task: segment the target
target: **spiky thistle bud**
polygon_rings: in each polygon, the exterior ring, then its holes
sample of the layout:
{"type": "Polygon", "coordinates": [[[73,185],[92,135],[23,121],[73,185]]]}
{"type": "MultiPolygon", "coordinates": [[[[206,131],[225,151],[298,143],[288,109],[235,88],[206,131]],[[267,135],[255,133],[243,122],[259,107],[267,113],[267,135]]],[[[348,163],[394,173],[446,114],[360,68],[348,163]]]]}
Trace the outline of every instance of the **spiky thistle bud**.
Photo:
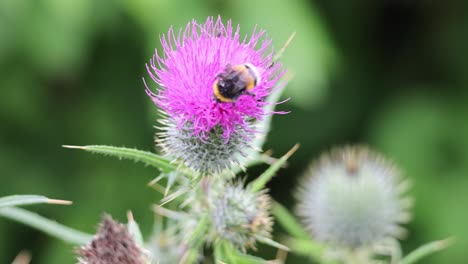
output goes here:
{"type": "Polygon", "coordinates": [[[270,198],[264,191],[256,193],[250,190],[249,186],[245,187],[241,181],[237,183],[232,183],[222,187],[215,187],[209,191],[209,209],[213,225],[213,230],[210,235],[210,240],[215,242],[219,240],[226,240],[239,249],[244,251],[248,248],[255,248],[255,243],[258,238],[269,238],[271,234],[273,222],[270,216],[270,209],[271,205],[270,198]]]}
{"type": "Polygon", "coordinates": [[[167,232],[161,232],[157,234],[153,234],[151,241],[148,244],[148,248],[151,255],[153,259],[157,259],[159,264],[167,264],[176,263],[180,262],[181,257],[184,252],[184,244],[178,239],[181,235],[176,233],[172,233],[172,229],[167,232]]]}
{"type": "Polygon", "coordinates": [[[323,155],[320,160],[311,166],[300,185],[297,197],[298,203],[297,211],[315,239],[329,244],[337,248],[354,249],[375,245],[390,237],[400,237],[404,230],[399,224],[409,221],[409,214],[410,200],[402,197],[408,186],[407,181],[402,180],[398,170],[381,156],[363,147],[346,147],[334,150],[329,154],[323,155]]]}
{"type": "Polygon", "coordinates": [[[147,68],[152,80],[161,88],[155,92],[147,87],[147,92],[153,101],[163,112],[162,125],[163,134],[156,140],[167,155],[182,161],[189,167],[204,174],[217,173],[240,162],[240,158],[250,145],[255,135],[252,124],[266,116],[264,105],[269,104],[265,100],[283,73],[281,64],[273,61],[273,52],[270,39],[264,38],[265,31],[253,32],[250,38],[240,36],[240,27],[234,28],[230,20],[225,26],[220,18],[209,17],[203,25],[193,21],[178,32],[171,28],[166,36],[162,36],[163,56],[155,54],[147,68]]]}
{"type": "Polygon", "coordinates": [[[99,226],[98,231],[90,243],[81,247],[77,251],[78,255],[78,264],[107,264],[111,263],[116,264],[139,264],[148,263],[143,252],[138,245],[137,246],[127,229],[126,226],[115,221],[109,215],[105,215],[99,226]]]}

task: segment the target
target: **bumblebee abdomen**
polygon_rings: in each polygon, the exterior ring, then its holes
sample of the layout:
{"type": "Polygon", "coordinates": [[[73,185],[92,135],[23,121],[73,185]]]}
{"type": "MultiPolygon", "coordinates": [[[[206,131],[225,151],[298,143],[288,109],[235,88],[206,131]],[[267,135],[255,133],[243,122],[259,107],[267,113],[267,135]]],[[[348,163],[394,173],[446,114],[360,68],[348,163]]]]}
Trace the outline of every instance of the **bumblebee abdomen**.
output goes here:
{"type": "Polygon", "coordinates": [[[244,64],[244,66],[247,72],[249,73],[247,75],[248,77],[246,90],[249,91],[253,89],[260,81],[260,76],[258,71],[256,67],[249,63],[244,64]]]}

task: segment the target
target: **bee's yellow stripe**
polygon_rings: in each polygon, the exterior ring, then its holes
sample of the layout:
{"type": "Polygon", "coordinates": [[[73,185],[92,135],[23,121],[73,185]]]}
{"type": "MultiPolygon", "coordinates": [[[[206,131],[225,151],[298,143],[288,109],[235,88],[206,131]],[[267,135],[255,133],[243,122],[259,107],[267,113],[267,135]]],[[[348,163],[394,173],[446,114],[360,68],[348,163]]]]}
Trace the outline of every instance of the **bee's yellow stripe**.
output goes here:
{"type": "Polygon", "coordinates": [[[255,85],[255,81],[251,78],[250,78],[246,86],[246,90],[249,91],[253,89],[255,85]]]}

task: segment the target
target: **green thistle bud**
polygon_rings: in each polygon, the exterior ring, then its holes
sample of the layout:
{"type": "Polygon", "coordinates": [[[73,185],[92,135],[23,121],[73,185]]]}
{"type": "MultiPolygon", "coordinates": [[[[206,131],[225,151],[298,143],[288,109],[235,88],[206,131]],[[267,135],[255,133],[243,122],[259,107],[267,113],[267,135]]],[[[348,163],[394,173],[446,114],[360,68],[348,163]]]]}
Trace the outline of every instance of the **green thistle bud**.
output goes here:
{"type": "Polygon", "coordinates": [[[273,222],[270,216],[270,210],[271,206],[270,197],[264,192],[253,193],[248,186],[246,189],[242,183],[235,183],[219,188],[211,189],[210,196],[211,196],[209,201],[211,218],[213,223],[213,231],[210,235],[212,241],[215,242],[220,239],[228,241],[239,249],[244,251],[248,248],[255,248],[255,243],[258,238],[270,238],[271,234],[273,222]]]}
{"type": "Polygon", "coordinates": [[[184,244],[178,239],[181,235],[170,230],[167,232],[163,232],[153,235],[150,241],[147,246],[150,253],[153,259],[158,260],[157,264],[164,264],[179,263],[180,259],[184,252],[184,244]]]}
{"type": "Polygon", "coordinates": [[[131,264],[138,264],[149,263],[143,251],[138,247],[129,233],[125,225],[119,223],[113,220],[110,216],[106,215],[100,224],[97,233],[89,244],[83,246],[77,250],[78,255],[78,264],[106,264],[110,263],[131,264]]]}
{"type": "Polygon", "coordinates": [[[315,239],[329,244],[338,248],[354,249],[374,245],[390,237],[401,237],[405,230],[399,225],[409,221],[410,215],[408,211],[411,201],[402,197],[408,186],[407,181],[401,180],[398,170],[381,156],[371,152],[361,147],[346,147],[332,151],[330,154],[325,155],[308,170],[300,186],[297,198],[299,204],[297,210],[305,225],[311,232],[315,239]]]}

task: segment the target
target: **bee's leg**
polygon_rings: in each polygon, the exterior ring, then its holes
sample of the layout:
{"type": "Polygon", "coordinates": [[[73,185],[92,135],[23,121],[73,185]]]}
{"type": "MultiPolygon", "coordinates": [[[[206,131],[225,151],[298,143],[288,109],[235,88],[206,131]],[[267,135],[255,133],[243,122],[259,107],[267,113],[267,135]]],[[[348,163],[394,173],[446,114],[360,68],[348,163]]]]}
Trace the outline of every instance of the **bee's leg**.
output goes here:
{"type": "Polygon", "coordinates": [[[255,94],[254,93],[249,91],[245,91],[244,94],[247,95],[254,97],[255,97],[255,94]]]}
{"type": "Polygon", "coordinates": [[[222,101],[214,95],[213,94],[213,98],[217,103],[221,103],[222,101]]]}
{"type": "Polygon", "coordinates": [[[234,108],[235,108],[237,100],[238,99],[240,95],[236,95],[238,96],[233,97],[231,102],[233,107],[234,108]]]}

